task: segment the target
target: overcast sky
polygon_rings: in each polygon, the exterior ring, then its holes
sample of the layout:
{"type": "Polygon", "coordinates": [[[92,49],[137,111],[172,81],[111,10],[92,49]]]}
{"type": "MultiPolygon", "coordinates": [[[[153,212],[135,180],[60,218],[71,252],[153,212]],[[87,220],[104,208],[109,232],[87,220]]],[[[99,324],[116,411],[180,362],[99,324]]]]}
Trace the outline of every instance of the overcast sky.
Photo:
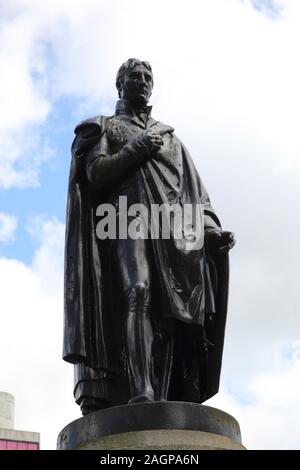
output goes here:
{"type": "Polygon", "coordinates": [[[63,362],[61,356],[63,315],[62,278],[66,195],[73,129],[80,120],[99,114],[113,114],[117,95],[114,84],[117,68],[130,56],[150,61],[154,72],[153,117],[171,125],[189,149],[224,227],[235,232],[237,243],[231,255],[230,298],[220,393],[207,403],[233,414],[240,424],[244,444],[250,449],[300,449],[300,385],[299,256],[300,78],[299,52],[300,36],[300,0],[151,0],[16,0],[0,1],[0,290],[0,359],[0,389],[16,396],[16,428],[41,432],[42,449],[55,449],[57,434],[67,424],[81,415],[73,400],[72,366],[63,362]]]}

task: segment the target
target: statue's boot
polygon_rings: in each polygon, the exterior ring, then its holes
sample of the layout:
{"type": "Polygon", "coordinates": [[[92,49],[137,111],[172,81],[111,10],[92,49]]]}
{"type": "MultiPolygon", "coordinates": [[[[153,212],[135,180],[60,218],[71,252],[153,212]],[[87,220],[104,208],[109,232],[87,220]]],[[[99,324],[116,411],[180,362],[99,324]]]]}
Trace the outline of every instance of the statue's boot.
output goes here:
{"type": "Polygon", "coordinates": [[[91,397],[83,397],[80,404],[80,408],[83,416],[84,416],[92,412],[97,411],[101,409],[107,408],[109,405],[106,400],[103,400],[91,397]]]}
{"type": "Polygon", "coordinates": [[[153,333],[149,315],[150,299],[150,291],[149,286],[145,283],[140,283],[131,287],[127,295],[128,301],[127,336],[127,344],[129,363],[132,381],[130,403],[154,401],[154,393],[150,378],[151,372],[151,364],[153,333]]]}
{"type": "Polygon", "coordinates": [[[183,347],[184,349],[184,378],[185,376],[183,395],[185,401],[199,403],[203,402],[203,398],[201,390],[205,390],[205,357],[206,352],[201,330],[188,325],[186,329],[186,335],[183,347]]]}

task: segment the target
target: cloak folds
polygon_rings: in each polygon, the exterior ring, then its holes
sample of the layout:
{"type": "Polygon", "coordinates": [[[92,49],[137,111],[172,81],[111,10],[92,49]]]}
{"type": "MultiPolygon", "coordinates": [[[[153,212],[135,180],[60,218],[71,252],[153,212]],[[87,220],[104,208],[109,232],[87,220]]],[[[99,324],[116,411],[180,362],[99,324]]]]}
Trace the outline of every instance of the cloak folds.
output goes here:
{"type": "MultiPolygon", "coordinates": [[[[89,380],[93,380],[93,371],[99,371],[103,374],[111,374],[116,377],[125,376],[127,372],[126,353],[124,346],[124,321],[115,301],[113,273],[109,257],[109,242],[97,240],[95,211],[99,204],[109,200],[109,190],[103,191],[93,189],[86,178],[86,157],[90,149],[103,139],[109,118],[99,116],[85,122],[76,128],[76,135],[72,147],[72,158],[69,182],[67,213],[65,255],[65,289],[64,360],[77,365],[77,370],[85,369],[90,372],[89,380]]],[[[170,320],[182,326],[194,327],[199,333],[199,342],[203,343],[201,363],[204,379],[201,384],[200,403],[218,392],[222,357],[227,307],[229,270],[227,255],[210,255],[205,247],[188,253],[177,245],[171,236],[171,240],[151,240],[155,268],[158,280],[161,301],[159,311],[155,313],[159,317],[158,326],[170,320]]],[[[182,203],[200,203],[204,205],[205,226],[221,226],[210,204],[209,198],[190,157],[186,149],[178,140],[183,164],[183,174],[180,197],[182,203]]],[[[141,202],[148,207],[153,203],[160,204],[165,202],[165,194],[160,171],[160,163],[150,160],[136,171],[136,182],[141,202]]],[[[157,122],[158,130],[163,124],[157,122]]]]}

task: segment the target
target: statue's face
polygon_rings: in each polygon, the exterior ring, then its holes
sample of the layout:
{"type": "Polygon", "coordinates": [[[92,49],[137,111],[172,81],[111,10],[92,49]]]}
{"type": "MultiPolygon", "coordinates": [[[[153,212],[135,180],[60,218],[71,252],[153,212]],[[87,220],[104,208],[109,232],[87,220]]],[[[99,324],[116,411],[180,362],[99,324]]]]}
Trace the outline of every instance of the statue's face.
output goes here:
{"type": "Polygon", "coordinates": [[[146,69],[143,65],[136,65],[135,67],[126,71],[123,80],[121,95],[122,98],[128,100],[134,104],[144,105],[148,103],[152,91],[153,85],[153,81],[151,72],[146,69]]]}

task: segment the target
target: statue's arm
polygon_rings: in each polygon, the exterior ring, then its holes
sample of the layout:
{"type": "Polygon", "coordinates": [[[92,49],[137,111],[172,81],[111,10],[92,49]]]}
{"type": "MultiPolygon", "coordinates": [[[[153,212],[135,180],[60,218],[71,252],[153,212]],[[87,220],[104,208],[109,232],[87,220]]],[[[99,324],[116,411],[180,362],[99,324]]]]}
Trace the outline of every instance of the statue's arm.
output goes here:
{"type": "Polygon", "coordinates": [[[229,231],[223,231],[219,221],[214,213],[208,210],[204,216],[205,244],[208,249],[211,253],[226,254],[235,244],[235,240],[234,233],[229,231]]]}
{"type": "Polygon", "coordinates": [[[214,210],[211,205],[209,196],[200,178],[199,179],[199,186],[200,190],[201,202],[204,207],[204,235],[205,245],[210,253],[221,254],[225,254],[233,247],[235,243],[234,234],[228,231],[223,231],[221,224],[214,210]]]}
{"type": "Polygon", "coordinates": [[[211,213],[204,213],[204,227],[205,231],[216,231],[214,230],[221,231],[222,229],[219,221],[217,221],[215,217],[213,217],[211,213]]]}
{"type": "Polygon", "coordinates": [[[87,160],[86,171],[88,179],[93,187],[98,188],[103,188],[122,179],[128,172],[128,170],[136,168],[144,163],[149,157],[147,148],[141,142],[137,140],[127,144],[116,154],[106,154],[103,141],[94,146],[90,151],[87,160]]]}
{"type": "Polygon", "coordinates": [[[156,132],[146,131],[132,139],[124,145],[118,153],[110,154],[110,146],[108,142],[107,134],[104,130],[96,144],[91,147],[87,155],[86,168],[87,177],[91,184],[96,188],[104,188],[119,181],[128,174],[128,171],[136,169],[154,156],[163,143],[161,134],[156,132]]]}
{"type": "Polygon", "coordinates": [[[199,176],[199,182],[201,202],[203,204],[204,208],[204,226],[205,232],[217,231],[221,231],[222,230],[220,221],[219,220],[211,204],[209,196],[199,176]]]}

